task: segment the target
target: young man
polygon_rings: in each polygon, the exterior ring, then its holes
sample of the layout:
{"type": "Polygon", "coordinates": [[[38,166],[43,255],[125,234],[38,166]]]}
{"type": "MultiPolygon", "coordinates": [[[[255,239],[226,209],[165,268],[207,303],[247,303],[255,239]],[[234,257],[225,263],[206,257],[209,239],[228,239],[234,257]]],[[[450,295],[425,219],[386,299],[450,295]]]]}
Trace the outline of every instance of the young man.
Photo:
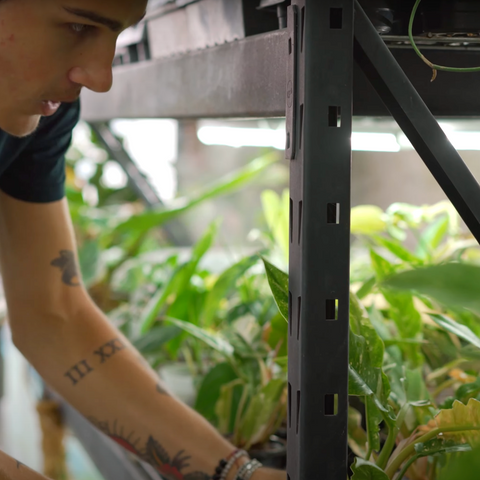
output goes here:
{"type": "MultiPolygon", "coordinates": [[[[83,87],[98,92],[108,92],[112,83],[111,67],[118,33],[141,20],[145,12],[147,0],[0,0],[0,261],[14,343],[49,384],[95,425],[127,449],[150,463],[168,480],[208,480],[213,476],[220,460],[232,454],[234,448],[201,417],[169,394],[151,369],[142,362],[139,354],[93,303],[82,284],[77,269],[75,240],[64,191],[64,154],[71,141],[71,132],[79,117],[79,96],[83,87]]],[[[44,478],[0,452],[0,479],[29,480],[44,478]]],[[[285,472],[260,468],[251,476],[253,480],[286,480],[285,472]]],[[[236,470],[249,459],[240,457],[229,473],[228,480],[235,478],[236,470]]]]}

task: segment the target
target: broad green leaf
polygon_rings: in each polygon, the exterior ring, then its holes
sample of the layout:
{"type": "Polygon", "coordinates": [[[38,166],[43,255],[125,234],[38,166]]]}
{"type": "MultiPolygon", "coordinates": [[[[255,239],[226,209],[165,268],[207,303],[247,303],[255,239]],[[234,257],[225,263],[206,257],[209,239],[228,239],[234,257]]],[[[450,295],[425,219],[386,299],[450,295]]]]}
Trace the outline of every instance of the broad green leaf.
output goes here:
{"type": "Polygon", "coordinates": [[[453,440],[458,443],[478,444],[480,439],[480,401],[471,398],[466,405],[455,399],[452,409],[445,409],[440,411],[428,424],[428,429],[439,428],[443,432],[442,437],[448,439],[453,440]],[[457,427],[459,431],[448,431],[448,429],[457,427]]]}
{"type": "Polygon", "coordinates": [[[267,341],[271,349],[274,350],[278,349],[277,355],[280,357],[286,356],[288,348],[288,323],[286,323],[282,315],[279,313],[270,320],[270,332],[267,341]]]}
{"type": "Polygon", "coordinates": [[[243,259],[226,270],[220,275],[206,297],[203,312],[201,316],[200,323],[203,326],[207,327],[211,325],[218,311],[220,303],[236,286],[237,281],[244,275],[247,270],[257,263],[259,259],[258,255],[254,255],[243,259]]]}
{"type": "Polygon", "coordinates": [[[369,445],[376,451],[380,449],[379,426],[383,419],[376,402],[380,403],[383,407],[386,403],[390,390],[388,379],[382,370],[384,351],[384,344],[370,321],[367,313],[355,295],[351,292],[350,297],[350,340],[349,359],[350,367],[361,380],[370,389],[371,393],[365,393],[365,386],[352,381],[352,373],[350,376],[349,395],[365,395],[366,418],[368,441],[369,445]]]}
{"type": "Polygon", "coordinates": [[[176,297],[179,293],[183,292],[190,281],[200,261],[212,245],[218,232],[218,222],[214,221],[209,227],[204,235],[194,247],[191,258],[188,262],[180,266],[172,275],[167,285],[159,290],[152,298],[143,311],[141,317],[141,332],[146,333],[153,325],[157,317],[169,298],[173,295],[176,297]]]}
{"type": "Polygon", "coordinates": [[[372,463],[357,457],[354,464],[352,468],[353,473],[352,480],[389,480],[389,478],[383,470],[376,465],[372,463]]]}
{"type": "Polygon", "coordinates": [[[444,329],[454,334],[468,342],[478,348],[480,348],[480,338],[475,335],[469,328],[464,325],[462,325],[450,318],[444,315],[436,314],[430,314],[431,319],[444,329]]]}
{"type": "Polygon", "coordinates": [[[219,397],[215,405],[215,414],[218,420],[217,424],[217,428],[220,433],[225,436],[231,433],[231,420],[234,413],[234,406],[235,392],[239,387],[243,391],[250,387],[247,385],[242,385],[242,382],[239,378],[221,386],[219,397]]]}
{"type": "Polygon", "coordinates": [[[371,366],[381,368],[383,363],[384,349],[384,343],[378,334],[370,321],[368,313],[358,299],[355,294],[350,293],[350,327],[354,334],[362,336],[365,340],[366,349],[368,353],[368,360],[371,366]]]}
{"type": "Polygon", "coordinates": [[[180,328],[196,338],[202,341],[218,352],[229,358],[233,355],[234,350],[232,346],[221,334],[208,331],[190,323],[177,319],[169,317],[164,317],[164,320],[180,328]]]}
{"type": "Polygon", "coordinates": [[[117,232],[146,231],[159,226],[183,214],[205,201],[234,191],[250,182],[254,179],[263,171],[271,165],[276,162],[277,157],[273,154],[268,154],[251,162],[245,167],[222,178],[196,195],[189,198],[181,198],[176,200],[173,207],[169,209],[161,208],[150,210],[138,215],[133,216],[129,219],[119,224],[115,230],[117,232]]]}
{"type": "Polygon", "coordinates": [[[413,291],[430,297],[447,306],[462,307],[480,313],[480,267],[472,265],[456,263],[437,265],[403,272],[393,275],[383,281],[381,286],[394,290],[413,291]]]}
{"type": "Polygon", "coordinates": [[[469,452],[463,453],[455,458],[452,458],[446,467],[439,474],[439,480],[478,480],[478,476],[480,469],[480,447],[477,447],[469,452]]]}
{"type": "Polygon", "coordinates": [[[380,236],[373,236],[376,243],[385,248],[393,254],[398,258],[404,262],[414,265],[421,263],[421,260],[417,256],[412,253],[399,242],[397,241],[392,241],[380,236]]]}
{"type": "Polygon", "coordinates": [[[168,326],[162,325],[151,330],[147,333],[136,340],[133,344],[138,351],[144,355],[158,353],[161,347],[181,333],[181,329],[175,326],[168,326]]]}
{"type": "MultiPolygon", "coordinates": [[[[99,278],[102,272],[101,253],[99,242],[96,240],[88,240],[80,247],[78,252],[79,258],[80,268],[82,275],[83,283],[88,287],[94,284],[99,278]]],[[[77,279],[73,280],[77,282],[77,279]]]]}
{"type": "Polygon", "coordinates": [[[463,402],[468,401],[470,398],[475,397],[480,393],[480,378],[477,378],[474,382],[461,385],[457,390],[455,394],[455,398],[463,402]]]}
{"type": "Polygon", "coordinates": [[[348,407],[348,444],[351,449],[357,456],[361,457],[365,457],[367,453],[367,434],[361,425],[362,421],[362,415],[357,410],[352,407],[348,407]]]}
{"type": "Polygon", "coordinates": [[[368,295],[376,284],[376,278],[377,277],[373,276],[366,281],[365,281],[361,287],[356,293],[357,297],[360,299],[362,299],[368,295]]]}
{"type": "Polygon", "coordinates": [[[264,215],[268,226],[276,242],[282,250],[286,264],[288,262],[290,241],[289,240],[289,191],[285,190],[281,196],[271,190],[267,190],[263,192],[261,197],[264,215]]]}
{"type": "Polygon", "coordinates": [[[372,250],[370,251],[371,263],[374,270],[378,281],[382,280],[386,277],[390,275],[395,271],[395,267],[387,260],[377,253],[372,250]]]}
{"type": "Polygon", "coordinates": [[[231,382],[237,378],[237,375],[230,364],[226,363],[219,363],[212,368],[204,378],[199,389],[195,405],[195,410],[208,420],[214,423],[216,419],[215,410],[215,406],[220,396],[222,386],[231,382]]]}
{"type": "Polygon", "coordinates": [[[286,381],[279,379],[273,379],[256,394],[252,398],[243,418],[240,430],[240,435],[243,441],[247,450],[253,445],[261,440],[264,436],[266,431],[272,420],[272,418],[278,410],[279,403],[281,398],[284,393],[286,386],[286,381]]]}
{"type": "Polygon", "coordinates": [[[289,282],[288,275],[273,265],[263,258],[269,284],[276,302],[279,310],[283,317],[288,323],[289,293],[289,282]]]}
{"type": "Polygon", "coordinates": [[[452,441],[447,441],[444,439],[435,438],[425,443],[416,443],[414,447],[416,453],[422,456],[429,456],[450,453],[471,451],[472,447],[468,444],[458,444],[452,441]]]}
{"type": "Polygon", "coordinates": [[[421,258],[428,258],[441,243],[448,231],[450,221],[449,217],[446,215],[439,218],[433,223],[427,227],[420,237],[416,253],[421,258]]]}
{"type": "Polygon", "coordinates": [[[357,234],[370,235],[382,232],[386,230],[386,223],[384,219],[384,213],[382,209],[377,206],[371,205],[361,205],[351,209],[351,230],[352,234],[357,234]]]}

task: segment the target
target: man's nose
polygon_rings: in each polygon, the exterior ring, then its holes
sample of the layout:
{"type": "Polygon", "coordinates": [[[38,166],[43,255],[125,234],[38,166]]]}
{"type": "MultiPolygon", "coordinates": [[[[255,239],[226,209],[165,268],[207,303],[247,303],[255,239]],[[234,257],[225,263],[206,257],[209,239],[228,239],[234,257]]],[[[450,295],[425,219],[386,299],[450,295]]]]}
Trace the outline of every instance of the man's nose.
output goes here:
{"type": "Polygon", "coordinates": [[[114,54],[109,55],[104,55],[103,58],[97,57],[87,62],[84,62],[82,66],[77,66],[71,69],[69,73],[69,80],[74,83],[78,84],[98,93],[103,93],[107,92],[111,89],[113,81],[112,65],[114,54]]]}

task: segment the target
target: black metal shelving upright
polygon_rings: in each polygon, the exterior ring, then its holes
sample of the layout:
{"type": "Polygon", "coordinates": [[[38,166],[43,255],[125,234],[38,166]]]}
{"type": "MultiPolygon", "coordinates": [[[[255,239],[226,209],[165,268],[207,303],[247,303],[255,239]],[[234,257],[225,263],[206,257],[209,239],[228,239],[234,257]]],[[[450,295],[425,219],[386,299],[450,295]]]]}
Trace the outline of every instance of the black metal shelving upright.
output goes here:
{"type": "Polygon", "coordinates": [[[287,104],[287,158],[291,160],[290,195],[289,377],[288,390],[288,474],[290,480],[325,478],[329,480],[344,480],[347,472],[348,353],[350,209],[353,54],[353,0],[295,0],[289,10],[290,37],[288,41],[289,65],[287,104]]]}

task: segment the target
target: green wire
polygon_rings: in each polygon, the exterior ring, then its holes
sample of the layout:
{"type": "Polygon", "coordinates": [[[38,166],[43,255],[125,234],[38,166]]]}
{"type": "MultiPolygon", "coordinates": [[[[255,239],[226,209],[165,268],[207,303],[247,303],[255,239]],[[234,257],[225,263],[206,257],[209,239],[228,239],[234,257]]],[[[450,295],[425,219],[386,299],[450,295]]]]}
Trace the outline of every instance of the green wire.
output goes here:
{"type": "Polygon", "coordinates": [[[432,82],[436,78],[437,70],[441,71],[456,72],[480,72],[480,67],[474,67],[462,68],[443,66],[434,64],[427,59],[421,52],[418,48],[414,40],[413,35],[413,25],[417,10],[421,0],[416,0],[410,19],[408,31],[410,41],[412,46],[414,50],[421,59],[429,66],[433,69],[434,73],[432,78],[432,82]]]}

